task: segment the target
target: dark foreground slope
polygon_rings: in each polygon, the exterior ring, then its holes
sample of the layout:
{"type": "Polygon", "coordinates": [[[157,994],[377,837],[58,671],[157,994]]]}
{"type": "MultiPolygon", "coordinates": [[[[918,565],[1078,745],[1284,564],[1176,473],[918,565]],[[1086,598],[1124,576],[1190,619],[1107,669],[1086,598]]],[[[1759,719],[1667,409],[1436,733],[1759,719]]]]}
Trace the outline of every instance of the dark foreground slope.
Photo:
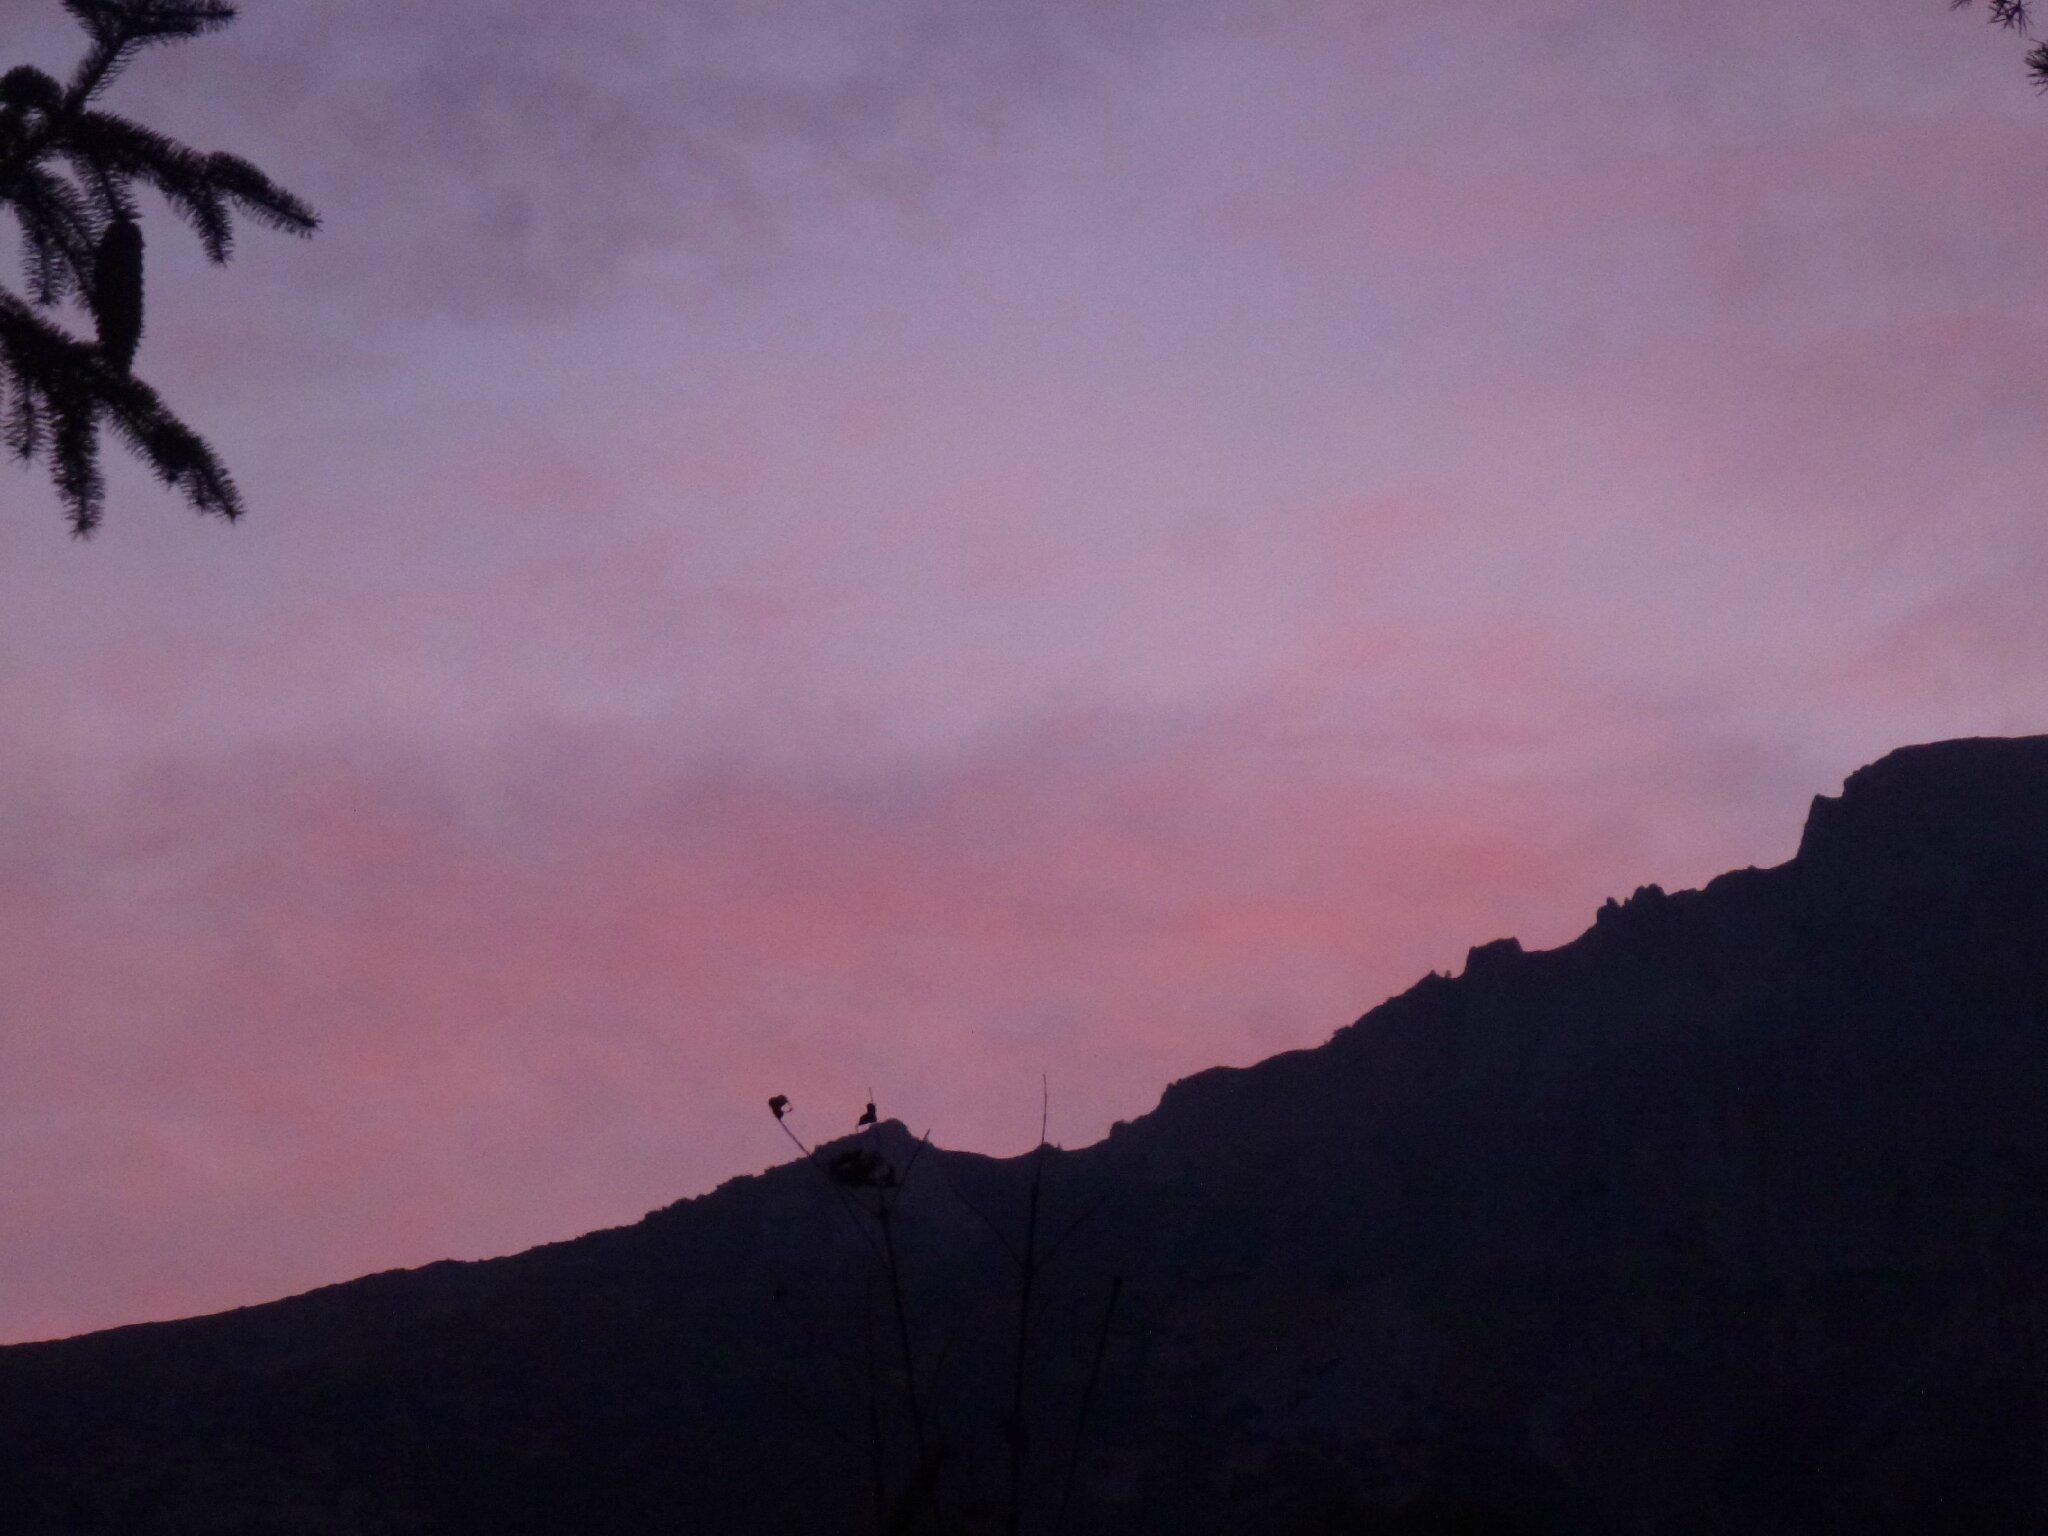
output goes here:
{"type": "MultiPolygon", "coordinates": [[[[2048,1531],[2048,738],[1912,747],[1852,776],[1840,800],[1817,800],[1797,859],[1668,896],[1649,887],[1555,952],[1479,947],[1459,979],[1429,978],[1315,1049],[1175,1083],[1154,1113],[1092,1148],[1046,1159],[1047,1231],[1107,1196],[1049,1271],[1032,1359],[1027,1530],[1050,1531],[1079,1391],[1112,1273],[1129,1277],[1107,1347],[1068,1532],[1351,1530],[1331,1513],[1440,1497],[1482,1502],[1560,1532],[1810,1536],[2048,1531]]],[[[10,1531],[228,1534],[822,1532],[869,1530],[868,1381],[878,1379],[893,1479],[909,1458],[890,1323],[860,1231],[817,1170],[794,1164],[610,1231],[500,1261],[390,1274],[219,1317],[0,1351],[0,1525],[10,1531]]],[[[1028,1165],[932,1150],[916,1166],[901,1208],[910,1315],[933,1426],[955,1445],[943,1488],[954,1511],[1003,1486],[1001,1423],[1014,1289],[996,1229],[1021,1242],[1028,1165]]],[[[881,1147],[902,1165],[908,1140],[888,1125],[881,1147]]]]}

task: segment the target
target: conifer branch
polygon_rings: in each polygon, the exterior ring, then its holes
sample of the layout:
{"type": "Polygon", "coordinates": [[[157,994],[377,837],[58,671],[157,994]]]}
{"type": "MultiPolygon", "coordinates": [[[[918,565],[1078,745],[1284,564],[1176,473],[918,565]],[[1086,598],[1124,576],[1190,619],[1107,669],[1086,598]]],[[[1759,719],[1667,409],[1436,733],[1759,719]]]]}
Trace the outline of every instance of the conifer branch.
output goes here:
{"type": "MultiPolygon", "coordinates": [[[[1986,19],[1992,25],[2030,39],[2035,35],[2033,7],[2029,0],[1987,0],[1986,19]]],[[[2033,41],[2024,59],[2029,77],[2038,90],[2048,92],[2048,41],[2033,41]]],[[[1950,0],[1952,10],[1967,10],[1973,7],[1975,0],[1950,0]]]]}
{"type": "Polygon", "coordinates": [[[237,7],[222,0],[61,0],[86,33],[87,49],[67,85],[31,65],[0,73],[0,204],[20,226],[24,299],[0,285],[0,439],[18,460],[44,460],[76,534],[89,535],[104,515],[105,484],[99,458],[100,430],[108,429],[197,511],[234,520],[244,510],[238,491],[212,448],[130,371],[144,330],[144,243],[134,188],[154,190],[194,232],[210,261],[223,264],[232,255],[236,212],[279,231],[308,236],[319,226],[315,211],[247,161],[226,153],[205,153],[93,105],[141,50],[202,36],[232,23],[237,7]],[[46,312],[81,305],[92,339],[82,339],[46,312]]]}

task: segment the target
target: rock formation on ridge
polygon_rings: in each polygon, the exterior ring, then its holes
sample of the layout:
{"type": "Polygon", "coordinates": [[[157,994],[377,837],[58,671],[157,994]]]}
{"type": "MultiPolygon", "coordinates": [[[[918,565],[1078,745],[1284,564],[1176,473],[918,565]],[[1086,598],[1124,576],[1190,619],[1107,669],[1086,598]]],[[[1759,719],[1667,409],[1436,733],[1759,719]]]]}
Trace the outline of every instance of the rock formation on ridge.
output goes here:
{"type": "MultiPolygon", "coordinates": [[[[1035,1346],[1028,1530],[1049,1531],[1092,1335],[1112,1273],[1126,1276],[1066,1530],[1082,1534],[1367,1530],[1364,1512],[1432,1498],[1485,1505],[1564,1536],[2048,1532],[2048,738],[1951,742],[1896,751],[1815,803],[1797,857],[1679,893],[1644,887],[1555,951],[1481,944],[1459,978],[1430,977],[1315,1048],[1187,1078],[1102,1144],[1046,1159],[1048,1228],[1108,1197],[1048,1274],[1035,1346]]],[[[0,1505],[13,1532],[619,1536],[651,1530],[806,1533],[873,1530],[865,1437],[873,1258],[827,1182],[795,1163],[654,1213],[640,1223],[500,1260],[381,1275],[232,1314],[0,1350],[0,1505]]],[[[955,1448],[944,1479],[958,1509],[999,1481],[1011,1270],[989,1226],[1020,1233],[1030,1163],[930,1150],[904,1192],[901,1227],[921,1367],[955,1448]]],[[[908,1432],[893,1410],[884,1432],[900,1479],[908,1432]]],[[[908,1134],[885,1123],[873,1143],[903,1164],[908,1134]]]]}

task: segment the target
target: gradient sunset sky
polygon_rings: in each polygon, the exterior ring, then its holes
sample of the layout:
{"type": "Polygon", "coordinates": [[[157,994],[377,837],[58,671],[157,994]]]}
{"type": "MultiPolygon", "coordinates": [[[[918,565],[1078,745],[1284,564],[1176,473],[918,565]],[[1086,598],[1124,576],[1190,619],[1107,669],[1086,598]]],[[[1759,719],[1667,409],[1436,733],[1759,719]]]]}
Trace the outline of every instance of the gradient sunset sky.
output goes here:
{"type": "MultiPolygon", "coordinates": [[[[1189,1072],[1310,1044],[1480,941],[1563,942],[1610,896],[1790,856],[1809,797],[1905,742],[2048,729],[2048,126],[2011,38],[1937,0],[1466,0],[434,0],[250,0],[236,29],[140,62],[109,105],[263,165],[327,218],[312,244],[254,231],[219,272],[154,208],[150,324],[139,366],[235,467],[254,512],[239,528],[201,520],[124,465],[100,537],[76,543],[40,470],[0,470],[0,1338],[41,1337],[264,1300],[380,1268],[495,1254],[613,1224],[786,1156],[764,1100],[786,1092],[807,1135],[843,1133],[866,1097],[946,1145],[1012,1154],[1033,1141],[1045,1073],[1056,1140],[1087,1143],[1189,1072]]],[[[69,61],[73,32],[55,0],[0,0],[0,63],[69,61]]]]}

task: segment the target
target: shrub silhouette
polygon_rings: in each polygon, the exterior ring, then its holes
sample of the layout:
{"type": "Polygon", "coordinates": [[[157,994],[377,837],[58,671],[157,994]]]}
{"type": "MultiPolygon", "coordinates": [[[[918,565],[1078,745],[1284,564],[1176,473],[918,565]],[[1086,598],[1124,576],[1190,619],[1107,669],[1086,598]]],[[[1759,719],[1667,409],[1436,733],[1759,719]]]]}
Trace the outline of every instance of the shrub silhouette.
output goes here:
{"type": "MultiPolygon", "coordinates": [[[[871,1500],[877,1532],[888,1536],[953,1536],[998,1520],[1005,1536],[1022,1536],[1027,1463],[1032,1447],[1030,1350],[1037,1283],[1066,1242],[1101,1209],[1101,1199],[1080,1211],[1051,1243],[1040,1242],[1048,1105],[1043,1096],[1039,1142],[1032,1155],[1025,1227],[1021,1247],[957,1187],[951,1193],[981,1220],[1013,1263],[1017,1284],[1006,1408],[997,1430],[1006,1474],[1001,1499],[970,1490],[957,1498],[958,1514],[948,1512],[947,1469],[956,1459],[956,1441],[936,1422],[920,1376],[911,1301],[899,1236],[900,1202],[930,1138],[921,1137],[900,1171],[881,1146],[880,1127],[872,1094],[856,1123],[868,1141],[825,1157],[801,1138],[789,1122],[790,1100],[779,1094],[767,1101],[779,1127],[857,1221],[883,1276],[901,1372],[901,1410],[911,1428],[916,1460],[892,1487],[882,1443],[880,1391],[871,1362],[865,1411],[871,1500]]],[[[1113,1277],[1077,1405],[1069,1455],[1062,1477],[1052,1534],[1059,1536],[1066,1525],[1087,1427],[1123,1282],[1113,1277]]]]}

